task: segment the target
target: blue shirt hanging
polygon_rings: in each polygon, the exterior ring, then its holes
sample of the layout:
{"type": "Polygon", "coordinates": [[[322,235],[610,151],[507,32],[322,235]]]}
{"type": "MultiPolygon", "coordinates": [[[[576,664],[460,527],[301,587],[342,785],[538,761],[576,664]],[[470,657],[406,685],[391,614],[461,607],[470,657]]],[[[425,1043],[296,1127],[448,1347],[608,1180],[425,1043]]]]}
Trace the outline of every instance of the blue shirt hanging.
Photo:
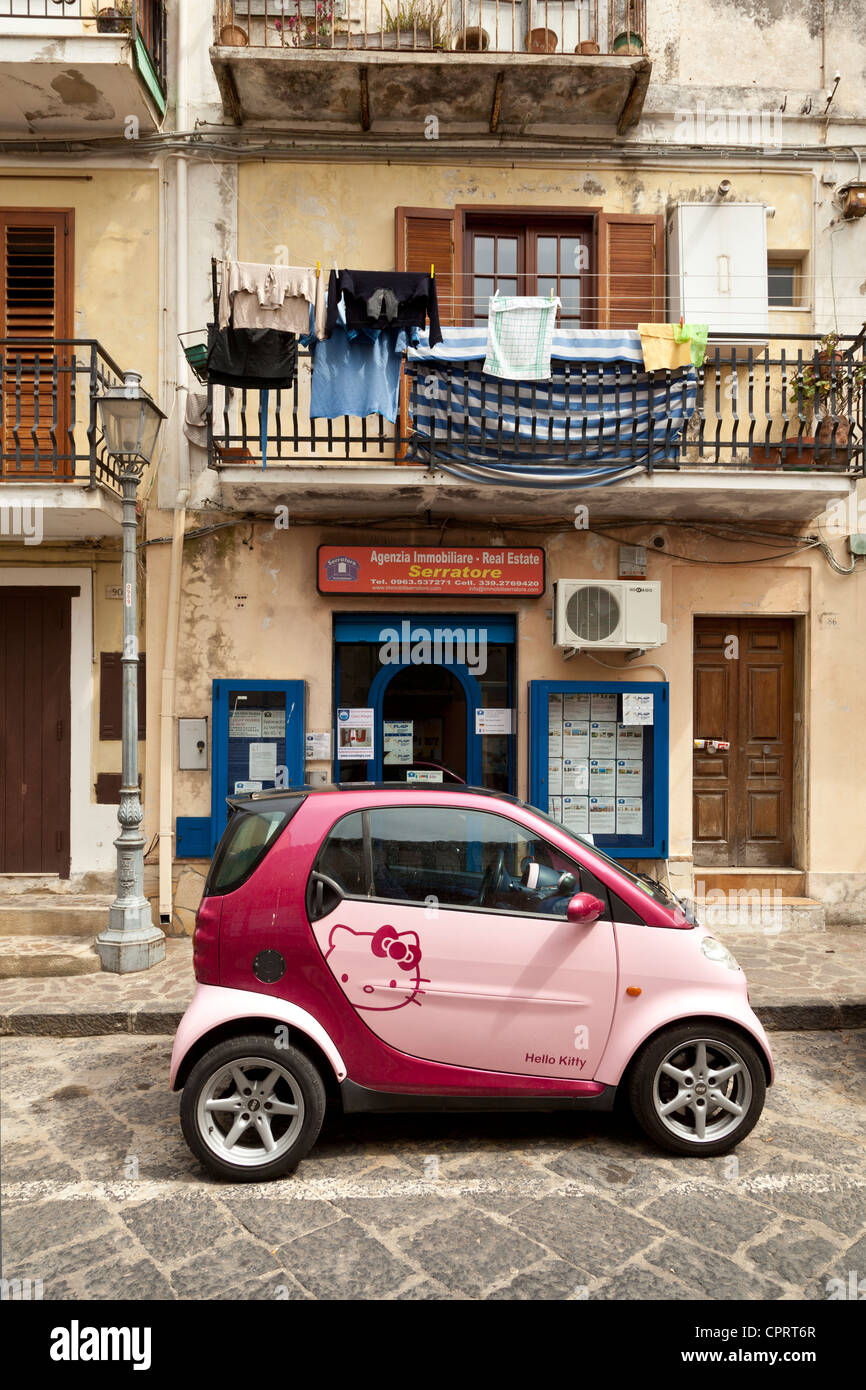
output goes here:
{"type": "Polygon", "coordinates": [[[310,419],[334,419],[346,415],[359,418],[379,414],[394,424],[399,411],[399,393],[403,355],[409,343],[418,341],[418,330],[391,328],[363,330],[346,327],[345,308],[342,298],[338,307],[337,320],[330,337],[320,341],[316,340],[312,321],[311,332],[300,339],[310,349],[313,359],[310,419]]]}

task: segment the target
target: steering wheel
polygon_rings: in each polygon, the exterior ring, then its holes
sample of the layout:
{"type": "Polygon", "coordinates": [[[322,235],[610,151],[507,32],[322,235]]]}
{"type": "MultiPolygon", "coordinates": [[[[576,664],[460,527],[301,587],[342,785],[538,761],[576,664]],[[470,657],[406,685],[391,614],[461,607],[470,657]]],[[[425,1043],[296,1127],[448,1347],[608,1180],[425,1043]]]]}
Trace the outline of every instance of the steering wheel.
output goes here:
{"type": "Polygon", "coordinates": [[[500,848],[493,863],[489,865],[483,877],[479,894],[479,905],[483,906],[487,904],[488,899],[498,887],[503,876],[505,865],[505,848],[500,848]]]}

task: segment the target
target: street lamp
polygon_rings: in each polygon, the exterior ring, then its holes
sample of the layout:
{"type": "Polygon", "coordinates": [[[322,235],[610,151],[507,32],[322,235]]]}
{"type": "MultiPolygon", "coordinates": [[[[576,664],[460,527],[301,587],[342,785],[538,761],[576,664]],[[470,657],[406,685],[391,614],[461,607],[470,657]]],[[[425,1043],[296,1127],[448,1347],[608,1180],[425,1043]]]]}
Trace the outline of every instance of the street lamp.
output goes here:
{"type": "Polygon", "coordinates": [[[150,905],[143,893],[143,853],[145,838],[141,830],[143,815],[138,784],[138,662],[136,546],[136,492],[143,473],[153,455],[164,414],[141,388],[141,374],[127,371],[123,385],[110,387],[97,400],[106,450],[114,462],[121,483],[123,543],[122,548],[123,612],[122,690],[122,770],[119,813],[120,835],[114,842],[117,850],[117,896],[109,911],[109,924],[95,939],[103,970],[119,973],[129,973],[149,968],[165,957],[165,936],[152,920],[150,905]]]}

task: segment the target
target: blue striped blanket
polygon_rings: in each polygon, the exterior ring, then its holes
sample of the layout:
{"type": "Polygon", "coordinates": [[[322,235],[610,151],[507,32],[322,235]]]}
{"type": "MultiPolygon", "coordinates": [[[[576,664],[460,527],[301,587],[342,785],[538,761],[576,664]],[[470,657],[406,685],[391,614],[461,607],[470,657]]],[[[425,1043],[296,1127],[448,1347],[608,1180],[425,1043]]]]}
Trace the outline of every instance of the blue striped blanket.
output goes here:
{"type": "Polygon", "coordinates": [[[560,465],[564,462],[642,464],[677,459],[682,432],[695,407],[697,383],[694,368],[645,373],[639,333],[625,330],[557,330],[553,336],[550,382],[512,382],[484,374],[481,366],[487,347],[487,327],[443,329],[443,341],[431,349],[423,333],[416,348],[408,349],[409,407],[415,448],[421,456],[495,463],[502,469],[531,462],[560,465]]]}

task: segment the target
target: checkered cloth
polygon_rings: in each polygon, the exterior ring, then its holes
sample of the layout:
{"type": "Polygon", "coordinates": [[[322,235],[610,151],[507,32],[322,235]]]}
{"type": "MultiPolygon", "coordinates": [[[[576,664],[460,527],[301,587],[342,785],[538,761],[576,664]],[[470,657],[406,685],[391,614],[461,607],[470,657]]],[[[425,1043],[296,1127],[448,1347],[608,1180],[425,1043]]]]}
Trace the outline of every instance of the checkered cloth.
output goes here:
{"type": "Polygon", "coordinates": [[[550,376],[550,357],[557,309],[562,306],[559,299],[538,297],[505,297],[493,296],[489,302],[487,354],[483,369],[486,374],[510,380],[548,380],[550,376]]]}

